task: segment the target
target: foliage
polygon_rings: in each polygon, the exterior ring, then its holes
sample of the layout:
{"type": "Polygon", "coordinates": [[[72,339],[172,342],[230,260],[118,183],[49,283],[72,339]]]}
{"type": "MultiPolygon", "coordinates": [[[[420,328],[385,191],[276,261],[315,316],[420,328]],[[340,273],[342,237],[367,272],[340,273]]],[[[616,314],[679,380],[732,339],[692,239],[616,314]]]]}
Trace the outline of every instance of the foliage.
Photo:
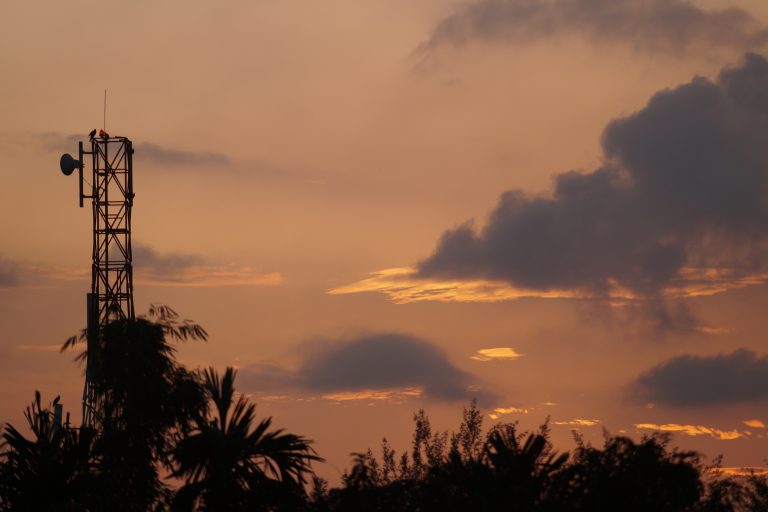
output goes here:
{"type": "Polygon", "coordinates": [[[742,480],[722,476],[702,465],[698,453],[671,448],[669,435],[651,435],[637,441],[605,433],[603,447],[592,446],[576,436],[577,446],[573,453],[558,453],[551,444],[548,420],[534,432],[519,431],[516,424],[497,424],[482,436],[482,417],[474,400],[463,412],[462,420],[447,449],[443,441],[447,434],[434,433],[428,417],[422,409],[414,415],[414,431],[410,450],[402,454],[398,471],[392,471],[397,455],[385,439],[382,443],[381,463],[371,452],[354,453],[352,467],[345,475],[340,488],[313,493],[312,504],[316,511],[395,510],[441,511],[479,510],[543,511],[596,511],[755,512],[768,510],[768,477],[753,474],[742,480]]]}
{"type": "Polygon", "coordinates": [[[304,437],[271,429],[271,417],[256,421],[254,407],[242,395],[234,399],[234,371],[229,368],[221,380],[213,369],[203,372],[189,371],[177,361],[172,341],[207,340],[207,332],[191,320],[179,320],[177,313],[167,306],[152,305],[146,318],[112,321],[101,329],[97,338],[89,340],[85,331],[65,341],[62,351],[87,340],[89,348],[76,358],[85,364],[93,395],[93,426],[76,429],[56,423],[49,409],[42,407],[39,392],[25,415],[33,436],[28,439],[12,425],[3,426],[0,456],[0,511],[11,510],[145,511],[197,505],[208,510],[237,510],[246,502],[249,510],[275,510],[274,504],[306,504],[303,486],[310,471],[309,462],[319,460],[304,437]],[[161,479],[162,471],[186,478],[186,484],[177,493],[161,479]]]}
{"type": "Polygon", "coordinates": [[[198,502],[203,510],[246,510],[286,508],[304,500],[303,489],[307,475],[311,473],[310,462],[321,460],[310,447],[311,441],[299,436],[278,430],[270,431],[271,417],[255,422],[255,405],[250,403],[241,395],[235,399],[234,382],[236,371],[228,367],[222,377],[212,368],[203,373],[204,388],[211,405],[203,416],[199,418],[191,431],[180,438],[172,453],[174,476],[185,479],[185,486],[180,489],[176,507],[182,510],[198,502]]]}
{"type": "Polygon", "coordinates": [[[8,424],[4,425],[0,447],[0,504],[0,510],[83,510],[89,507],[89,503],[96,488],[96,468],[97,458],[94,450],[95,432],[89,429],[71,430],[56,424],[50,410],[42,408],[40,392],[36,392],[34,402],[25,409],[25,417],[32,435],[31,439],[26,438],[19,430],[8,424]]]}

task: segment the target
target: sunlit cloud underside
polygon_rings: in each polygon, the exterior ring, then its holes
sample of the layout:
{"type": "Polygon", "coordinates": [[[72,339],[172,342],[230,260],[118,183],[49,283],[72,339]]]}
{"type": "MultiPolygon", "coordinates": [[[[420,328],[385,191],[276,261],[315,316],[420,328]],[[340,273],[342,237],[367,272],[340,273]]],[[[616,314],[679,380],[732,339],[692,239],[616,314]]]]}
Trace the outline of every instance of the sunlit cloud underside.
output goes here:
{"type": "Polygon", "coordinates": [[[484,362],[496,360],[505,361],[514,360],[524,356],[516,352],[513,348],[507,347],[495,347],[497,348],[478,349],[475,355],[470,356],[470,359],[477,361],[484,362]]]}
{"type": "Polygon", "coordinates": [[[761,476],[768,475],[768,468],[764,467],[716,467],[709,469],[709,471],[716,474],[723,474],[727,476],[747,477],[750,476],[761,476]]]}
{"type": "Polygon", "coordinates": [[[600,420],[594,419],[585,419],[577,418],[572,420],[566,421],[554,421],[552,424],[561,426],[582,427],[586,427],[595,426],[600,424],[600,420]]]}
{"type": "MultiPolygon", "coordinates": [[[[486,280],[453,280],[427,279],[417,277],[417,269],[413,267],[399,267],[376,271],[359,281],[328,290],[327,294],[336,295],[369,292],[384,293],[393,303],[402,304],[424,301],[457,302],[496,302],[532,298],[565,299],[609,299],[616,305],[639,299],[631,291],[615,286],[606,294],[600,295],[583,290],[540,290],[515,287],[504,281],[486,280]]],[[[740,276],[734,269],[698,268],[684,268],[670,286],[663,291],[664,296],[676,298],[708,296],[739,288],[762,284],[768,281],[768,274],[740,276]]]]}
{"type": "Polygon", "coordinates": [[[336,402],[350,402],[364,400],[369,401],[371,400],[389,402],[398,402],[407,398],[418,398],[424,395],[423,389],[416,387],[410,387],[410,388],[380,390],[375,389],[329,393],[322,395],[323,399],[336,402]]]}
{"type": "Polygon", "coordinates": [[[648,424],[642,423],[640,424],[634,424],[635,428],[642,430],[651,430],[665,432],[679,432],[689,436],[708,436],[722,440],[735,440],[749,435],[748,433],[735,430],[726,431],[710,427],[699,425],[660,424],[648,424]]]}
{"type": "Polygon", "coordinates": [[[320,395],[312,395],[308,396],[304,395],[281,394],[275,395],[259,395],[258,399],[266,401],[284,402],[297,401],[313,401],[320,399],[338,404],[345,403],[374,402],[393,404],[399,404],[406,400],[416,398],[422,398],[425,394],[423,388],[419,387],[405,387],[403,388],[379,389],[366,389],[360,390],[331,392],[320,395]]]}
{"type": "Polygon", "coordinates": [[[227,286],[262,286],[279,285],[284,281],[280,272],[262,273],[247,267],[240,268],[224,267],[192,267],[182,272],[168,275],[146,274],[139,273],[135,281],[139,285],[173,286],[212,287],[227,286]]]}
{"type": "MultiPolygon", "coordinates": [[[[140,268],[134,270],[134,284],[151,286],[190,287],[256,286],[271,286],[283,284],[283,275],[279,272],[264,273],[250,267],[231,266],[197,266],[187,267],[178,271],[161,273],[155,272],[148,272],[140,268]]],[[[43,283],[53,281],[82,281],[90,279],[90,269],[71,269],[67,268],[35,266],[30,268],[26,275],[33,276],[24,283],[25,286],[35,287],[44,286],[43,283]]]]}
{"type": "Polygon", "coordinates": [[[513,407],[500,407],[495,409],[487,416],[494,420],[499,419],[502,415],[521,414],[528,414],[528,409],[513,407]]]}

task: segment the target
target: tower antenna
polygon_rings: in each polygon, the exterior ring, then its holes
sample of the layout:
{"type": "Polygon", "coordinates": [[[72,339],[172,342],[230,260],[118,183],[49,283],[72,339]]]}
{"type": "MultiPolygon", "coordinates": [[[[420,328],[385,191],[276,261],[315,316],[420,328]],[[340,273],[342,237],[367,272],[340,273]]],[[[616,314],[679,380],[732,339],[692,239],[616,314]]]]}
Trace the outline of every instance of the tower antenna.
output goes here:
{"type": "MultiPolygon", "coordinates": [[[[135,320],[133,293],[132,253],[131,234],[131,212],[134,198],[132,174],[133,149],[131,140],[121,136],[112,137],[103,130],[97,135],[95,128],[89,135],[90,151],[85,150],[83,141],[79,142],[79,160],[75,159],[68,154],[62,155],[60,165],[63,173],[70,176],[77,168],[79,172],[79,201],[82,208],[84,199],[91,199],[93,224],[91,288],[87,296],[87,356],[83,402],[83,426],[94,426],[97,407],[93,378],[94,369],[100,357],[100,336],[105,326],[114,321],[135,320]],[[87,172],[91,173],[90,194],[84,193],[84,156],[90,156],[87,172]]],[[[106,115],[106,90],[104,122],[106,115]]]]}
{"type": "Polygon", "coordinates": [[[106,133],[106,118],[107,98],[107,90],[105,87],[104,91],[104,95],[103,114],[103,129],[106,133]]]}

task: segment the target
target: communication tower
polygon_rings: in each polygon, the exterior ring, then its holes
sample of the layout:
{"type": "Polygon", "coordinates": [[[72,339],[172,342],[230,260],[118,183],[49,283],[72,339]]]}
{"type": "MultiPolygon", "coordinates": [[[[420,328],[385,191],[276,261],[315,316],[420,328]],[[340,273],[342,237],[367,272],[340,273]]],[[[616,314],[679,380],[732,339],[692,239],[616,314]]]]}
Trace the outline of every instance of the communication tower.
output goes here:
{"type": "Polygon", "coordinates": [[[85,150],[83,141],[79,142],[79,156],[77,160],[68,154],[62,155],[60,162],[61,171],[68,176],[78,169],[79,183],[79,205],[83,208],[85,199],[91,199],[93,225],[91,287],[86,299],[87,319],[87,358],[83,399],[83,426],[92,426],[95,399],[92,378],[92,363],[99,357],[98,346],[99,333],[107,323],[117,320],[131,320],[135,319],[133,296],[132,250],[131,241],[131,212],[133,204],[133,143],[126,137],[118,136],[112,137],[103,130],[98,133],[94,129],[89,136],[90,150],[85,150]],[[87,156],[89,166],[84,165],[87,156]],[[91,181],[85,179],[86,174],[91,181]]]}

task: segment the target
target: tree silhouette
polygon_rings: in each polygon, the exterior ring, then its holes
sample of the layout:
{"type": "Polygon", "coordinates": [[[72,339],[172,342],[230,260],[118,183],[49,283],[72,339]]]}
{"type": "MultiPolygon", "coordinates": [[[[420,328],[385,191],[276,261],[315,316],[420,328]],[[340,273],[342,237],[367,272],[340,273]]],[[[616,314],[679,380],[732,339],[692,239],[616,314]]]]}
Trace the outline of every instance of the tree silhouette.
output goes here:
{"type": "Polygon", "coordinates": [[[71,430],[55,423],[51,411],[42,407],[40,393],[36,391],[34,402],[25,409],[25,417],[33,437],[29,439],[8,423],[3,428],[0,457],[3,462],[0,466],[0,510],[6,511],[17,510],[89,510],[96,486],[96,472],[94,450],[95,432],[90,429],[71,430]]]}
{"type": "Polygon", "coordinates": [[[538,433],[518,434],[516,426],[511,424],[497,426],[489,434],[484,447],[484,461],[491,468],[494,484],[494,499],[516,509],[527,510],[539,507],[546,508],[553,507],[550,491],[550,487],[564,467],[569,457],[568,453],[559,454],[553,450],[548,437],[548,423],[543,423],[538,433]]]}
{"type": "Polygon", "coordinates": [[[172,453],[174,476],[185,479],[185,485],[179,490],[175,504],[176,510],[190,509],[197,503],[205,510],[225,511],[285,508],[291,510],[304,500],[305,476],[311,473],[310,462],[321,460],[310,447],[311,441],[297,435],[285,433],[281,430],[270,431],[271,418],[263,419],[256,424],[255,406],[241,395],[235,399],[235,370],[227,368],[222,378],[213,368],[203,373],[204,386],[210,405],[205,416],[198,420],[193,430],[179,441],[172,453]]]}
{"type": "Polygon", "coordinates": [[[689,510],[700,500],[703,489],[700,469],[699,456],[696,452],[669,450],[670,436],[661,434],[646,436],[639,443],[622,436],[613,437],[606,434],[603,448],[599,449],[579,441],[579,445],[574,454],[574,461],[565,473],[566,479],[557,489],[561,494],[560,500],[576,511],[598,511],[607,510],[675,512],[689,510]]]}
{"type": "Polygon", "coordinates": [[[481,417],[474,403],[464,410],[462,424],[451,438],[451,446],[447,453],[436,449],[440,444],[426,414],[422,409],[414,417],[414,432],[411,450],[403,455],[400,469],[393,478],[392,468],[396,455],[387,442],[382,445],[382,463],[378,462],[371,451],[355,453],[351,470],[345,474],[342,487],[313,493],[314,510],[344,512],[357,510],[486,511],[561,512],[644,511],[675,512],[764,512],[768,509],[768,476],[754,473],[740,479],[726,477],[702,465],[698,453],[670,448],[670,436],[658,434],[644,437],[639,441],[605,433],[603,447],[594,447],[575,435],[577,447],[572,455],[556,452],[550,442],[548,420],[535,432],[520,432],[515,424],[500,424],[493,427],[484,438],[480,435],[481,417]],[[411,453],[417,462],[409,461],[407,453],[411,453]],[[425,455],[431,449],[432,457],[425,455]]]}
{"type": "Polygon", "coordinates": [[[110,323],[103,328],[98,339],[98,358],[90,361],[91,380],[95,396],[93,413],[100,434],[98,448],[101,455],[100,468],[104,487],[111,490],[105,498],[109,504],[127,510],[144,510],[161,501],[167,493],[159,476],[159,463],[166,461],[176,433],[188,431],[193,421],[201,415],[205,405],[204,393],[198,379],[175,360],[175,350],[166,340],[167,329],[161,324],[144,319],[132,321],[123,320],[110,323]]]}

